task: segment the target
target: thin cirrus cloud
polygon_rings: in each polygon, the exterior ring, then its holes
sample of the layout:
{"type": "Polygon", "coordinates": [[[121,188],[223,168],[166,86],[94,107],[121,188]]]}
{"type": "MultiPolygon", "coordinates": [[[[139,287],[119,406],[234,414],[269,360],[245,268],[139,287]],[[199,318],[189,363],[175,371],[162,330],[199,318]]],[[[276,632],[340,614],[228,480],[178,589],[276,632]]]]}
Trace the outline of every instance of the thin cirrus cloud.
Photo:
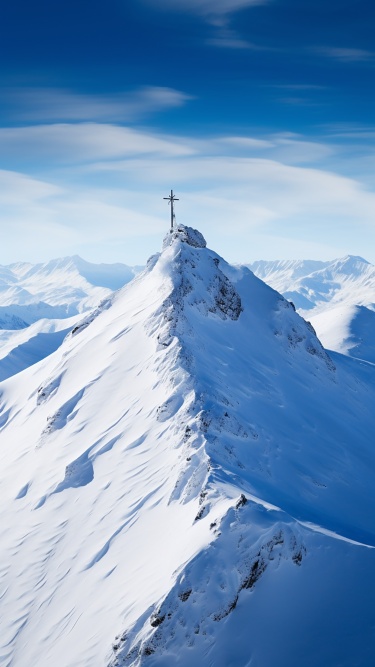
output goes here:
{"type": "Polygon", "coordinates": [[[207,19],[215,21],[215,18],[224,17],[238,10],[250,7],[264,4],[268,4],[269,0],[147,0],[149,4],[152,4],[166,9],[187,11],[195,13],[202,16],[207,19]]]}
{"type": "Polygon", "coordinates": [[[6,90],[2,95],[2,105],[11,115],[14,120],[35,122],[80,121],[114,121],[129,122],[162,111],[182,106],[193,98],[188,94],[171,88],[146,86],[134,91],[107,96],[99,95],[80,94],[68,90],[51,88],[16,88],[6,90]]]}
{"type": "MultiPolygon", "coordinates": [[[[318,237],[324,239],[326,258],[339,255],[337,238],[345,249],[366,256],[365,248],[372,247],[375,195],[358,181],[340,175],[332,169],[335,146],[290,133],[268,135],[263,138],[239,135],[199,139],[169,136],[98,123],[79,123],[0,129],[0,149],[4,162],[29,154],[31,167],[35,170],[35,160],[39,158],[39,178],[20,173],[21,168],[0,172],[0,224],[8,230],[2,245],[0,261],[7,263],[20,259],[19,238],[23,239],[23,260],[46,259],[57,255],[78,253],[94,261],[124,261],[128,263],[143,263],[155,248],[155,235],[162,233],[168,223],[168,214],[163,197],[173,185],[180,199],[177,213],[179,221],[197,226],[213,238],[219,252],[230,255],[233,260],[250,261],[268,254],[272,239],[283,235],[289,256],[297,256],[301,246],[295,245],[318,237]],[[359,247],[348,238],[354,228],[359,247]]],[[[279,252],[279,239],[274,251],[279,252]]]]}
{"type": "Polygon", "coordinates": [[[238,49],[263,50],[263,47],[260,47],[253,43],[243,39],[233,30],[223,27],[219,27],[215,35],[207,40],[205,41],[209,45],[219,47],[221,48],[238,49]]]}
{"type": "Polygon", "coordinates": [[[375,63],[375,52],[357,48],[348,48],[326,47],[318,47],[315,51],[321,55],[343,63],[375,63]]]}
{"type": "Polygon", "coordinates": [[[16,208],[33,205],[41,201],[45,201],[49,198],[62,194],[63,190],[62,188],[39,179],[31,177],[26,174],[19,173],[15,171],[1,169],[0,172],[0,199],[3,210],[8,206],[16,208]]]}
{"type": "Polygon", "coordinates": [[[216,144],[232,147],[232,153],[234,149],[240,156],[249,153],[255,156],[266,156],[270,159],[280,161],[289,165],[314,163],[319,162],[332,155],[334,151],[332,147],[325,143],[317,141],[308,141],[296,134],[290,133],[271,135],[264,139],[236,136],[223,137],[216,140],[216,144]]]}
{"type": "Polygon", "coordinates": [[[162,9],[172,11],[182,11],[192,13],[202,18],[216,28],[215,34],[211,37],[207,39],[205,43],[210,46],[228,49],[243,50],[243,49],[254,50],[265,50],[265,49],[243,38],[233,30],[228,27],[230,14],[234,13],[239,10],[266,4],[273,0],[144,0],[144,2],[162,9]]]}
{"type": "Polygon", "coordinates": [[[194,149],[185,143],[129,128],[110,124],[90,123],[60,123],[54,124],[0,129],[0,149],[3,159],[11,163],[18,160],[25,162],[25,155],[32,164],[38,164],[48,161],[50,165],[63,164],[74,164],[94,160],[111,159],[115,160],[119,158],[145,154],[157,154],[163,156],[189,155],[194,153],[194,149]]]}
{"type": "Polygon", "coordinates": [[[183,157],[185,160],[195,156],[203,157],[209,155],[262,157],[266,154],[269,159],[280,160],[289,164],[302,164],[315,163],[323,160],[332,154],[332,148],[327,144],[317,141],[308,141],[299,135],[291,133],[269,135],[264,138],[254,137],[229,136],[200,139],[159,134],[111,124],[97,123],[59,123],[11,128],[0,128],[0,151],[3,159],[8,165],[25,164],[44,166],[91,164],[92,168],[97,168],[102,163],[105,170],[117,169],[121,160],[143,159],[149,156],[156,156],[161,160],[183,157]]]}
{"type": "Polygon", "coordinates": [[[130,189],[87,185],[78,189],[72,184],[58,190],[47,182],[29,179],[20,174],[0,173],[0,221],[8,230],[6,245],[13,239],[13,248],[7,252],[19,260],[19,234],[28,239],[23,251],[31,252],[35,238],[40,242],[40,232],[50,230],[47,238],[34,251],[52,256],[58,252],[87,254],[93,241],[100,242],[101,258],[115,244],[117,253],[122,252],[122,261],[141,263],[147,258],[140,255],[131,257],[126,254],[130,237],[161,233],[168,223],[163,197],[172,182],[180,197],[177,215],[183,223],[196,225],[209,235],[215,236],[219,252],[225,252],[230,237],[232,259],[249,260],[249,255],[260,258],[265,249],[255,245],[254,234],[266,230],[268,254],[271,234],[284,234],[284,240],[289,237],[290,257],[294,254],[294,243],[310,237],[307,230],[311,227],[315,239],[321,234],[327,245],[333,247],[327,257],[335,255],[338,237],[343,240],[346,231],[354,225],[357,232],[369,242],[375,213],[375,195],[364,190],[358,182],[323,170],[283,164],[272,159],[213,157],[146,157],[142,159],[138,156],[116,165],[130,189]],[[28,196],[19,201],[19,186],[28,185],[28,196]],[[139,192],[135,197],[134,184],[139,192]]]}

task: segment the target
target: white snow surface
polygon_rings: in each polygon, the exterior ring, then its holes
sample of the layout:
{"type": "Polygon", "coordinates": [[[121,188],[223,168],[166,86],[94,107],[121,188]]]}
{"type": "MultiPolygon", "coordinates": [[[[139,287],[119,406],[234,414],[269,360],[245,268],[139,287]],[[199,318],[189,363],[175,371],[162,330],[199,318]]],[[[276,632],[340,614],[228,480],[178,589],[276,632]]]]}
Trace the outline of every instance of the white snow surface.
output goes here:
{"type": "Polygon", "coordinates": [[[82,321],[82,315],[77,315],[73,317],[62,319],[41,319],[27,327],[16,330],[4,330],[0,329],[0,381],[5,379],[36,363],[56,350],[61,344],[65,337],[78,323],[82,321]]]}
{"type": "Polygon", "coordinates": [[[327,355],[310,325],[298,315],[288,301],[244,268],[231,266],[209,249],[200,233],[182,225],[165,239],[162,254],[151,257],[145,270],[78,325],[52,354],[0,383],[0,545],[0,664],[6,667],[105,667],[114,666],[247,667],[372,666],[375,649],[375,579],[374,402],[375,396],[374,365],[337,354],[327,355]]]}
{"type": "Polygon", "coordinates": [[[361,257],[348,256],[328,262],[322,262],[309,260],[259,261],[249,265],[255,274],[283,294],[287,299],[292,301],[301,315],[311,321],[325,347],[347,355],[361,358],[371,362],[375,361],[374,347],[375,307],[375,267],[361,257]]]}
{"type": "Polygon", "coordinates": [[[52,260],[46,263],[34,265],[26,263],[19,263],[0,267],[0,380],[5,379],[44,358],[56,350],[66,335],[78,322],[86,314],[97,308],[101,301],[107,299],[116,290],[131,280],[141,267],[129,267],[123,264],[92,264],[76,256],[52,260]]]}
{"type": "Polygon", "coordinates": [[[365,360],[375,364],[375,311],[364,306],[348,305],[343,306],[339,306],[323,312],[311,318],[312,324],[319,333],[319,337],[326,348],[337,351],[343,354],[365,360]]]}

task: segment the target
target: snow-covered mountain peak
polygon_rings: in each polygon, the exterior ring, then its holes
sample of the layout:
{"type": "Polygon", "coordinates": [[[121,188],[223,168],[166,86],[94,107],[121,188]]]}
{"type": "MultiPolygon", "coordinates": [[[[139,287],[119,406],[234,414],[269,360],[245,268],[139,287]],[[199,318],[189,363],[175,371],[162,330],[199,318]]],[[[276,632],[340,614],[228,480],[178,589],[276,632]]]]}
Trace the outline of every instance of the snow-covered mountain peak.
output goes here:
{"type": "Polygon", "coordinates": [[[165,304],[171,319],[176,324],[187,305],[198,309],[204,316],[211,315],[217,315],[222,319],[238,319],[242,310],[241,300],[233,283],[221,269],[226,263],[213,252],[207,249],[205,240],[200,232],[189,227],[181,226],[165,237],[163,244],[163,251],[158,261],[161,269],[163,278],[168,274],[172,287],[171,292],[165,304]]]}
{"type": "MultiPolygon", "coordinates": [[[[243,267],[232,267],[207,247],[199,232],[180,226],[164,242],[163,249],[134,280],[106,300],[94,315],[75,327],[53,354],[0,384],[0,419],[2,500],[0,507],[2,556],[0,578],[2,601],[7,610],[0,633],[0,655],[8,667],[24,667],[25,660],[40,667],[175,666],[244,665],[258,655],[255,665],[302,663],[308,651],[294,648],[302,632],[301,609],[307,599],[327,627],[333,609],[321,612],[320,600],[330,587],[338,589],[338,562],[344,579],[359,585],[373,567],[375,499],[372,490],[374,405],[373,367],[349,367],[336,354],[335,365],[320,344],[311,326],[295,312],[293,305],[243,267]],[[265,638],[265,629],[254,632],[261,604],[271,616],[264,625],[273,637],[276,629],[286,646],[281,651],[265,638]],[[289,611],[284,624],[284,614],[271,614],[286,605],[289,611]]],[[[340,659],[329,664],[345,664],[354,632],[373,633],[373,591],[366,578],[367,614],[356,621],[357,597],[353,593],[348,633],[341,632],[340,659]]],[[[314,653],[310,664],[325,664],[321,654],[314,653]]]]}
{"type": "Polygon", "coordinates": [[[187,226],[180,224],[168,233],[164,238],[163,244],[163,248],[167,247],[173,243],[177,240],[186,243],[192,247],[205,248],[207,244],[205,239],[201,233],[197,230],[187,226]]]}
{"type": "MultiPolygon", "coordinates": [[[[322,270],[322,275],[326,277],[340,281],[340,278],[345,280],[346,278],[353,282],[354,282],[366,275],[370,272],[374,273],[374,267],[362,257],[358,256],[347,255],[345,257],[334,260],[326,265],[325,269],[322,270]]],[[[319,273],[318,271],[317,277],[319,277],[319,273]]]]}
{"type": "Polygon", "coordinates": [[[369,265],[371,264],[367,260],[360,256],[350,255],[346,255],[345,257],[341,258],[339,258],[333,261],[333,264],[340,265],[355,267],[357,266],[360,267],[363,265],[369,265]]]}

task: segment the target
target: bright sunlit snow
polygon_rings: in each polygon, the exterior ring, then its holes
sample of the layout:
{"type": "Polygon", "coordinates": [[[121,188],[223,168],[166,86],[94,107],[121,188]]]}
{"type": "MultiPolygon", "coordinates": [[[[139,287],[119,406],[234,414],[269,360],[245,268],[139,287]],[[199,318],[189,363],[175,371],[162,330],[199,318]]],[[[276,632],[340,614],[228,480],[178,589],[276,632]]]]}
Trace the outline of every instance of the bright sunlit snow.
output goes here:
{"type": "Polygon", "coordinates": [[[36,265],[21,263],[0,267],[0,380],[9,377],[46,357],[58,348],[66,335],[82,317],[82,313],[89,312],[99,304],[101,300],[109,297],[113,291],[130,281],[139,270],[139,267],[128,267],[122,264],[91,264],[75,256],[53,260],[45,264],[36,265]]]}
{"type": "Polygon", "coordinates": [[[375,361],[374,345],[375,309],[375,267],[360,257],[348,256],[331,262],[311,261],[285,261],[271,262],[261,261],[248,265],[254,273],[280,292],[288,299],[292,300],[300,314],[311,321],[326,348],[373,362],[375,361]]]}
{"type": "Polygon", "coordinates": [[[369,363],[325,351],[312,328],[285,299],[245,267],[232,267],[207,247],[200,232],[181,226],[165,238],[162,253],[151,257],[145,270],[75,325],[52,354],[0,383],[1,529],[0,593],[1,597],[0,662],[6,667],[171,666],[260,667],[372,666],[375,647],[373,628],[375,623],[374,436],[375,367],[369,363]]]}

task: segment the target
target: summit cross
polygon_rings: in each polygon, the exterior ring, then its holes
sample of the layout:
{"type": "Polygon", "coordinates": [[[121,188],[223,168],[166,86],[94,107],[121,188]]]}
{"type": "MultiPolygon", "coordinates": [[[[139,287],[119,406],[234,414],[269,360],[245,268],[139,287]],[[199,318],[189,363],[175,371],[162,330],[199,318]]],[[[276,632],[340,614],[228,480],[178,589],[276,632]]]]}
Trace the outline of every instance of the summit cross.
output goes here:
{"type": "Polygon", "coordinates": [[[171,204],[171,226],[170,230],[171,232],[173,231],[175,215],[174,212],[174,203],[175,201],[179,201],[179,199],[174,196],[173,191],[172,189],[171,192],[169,196],[162,199],[168,200],[168,203],[171,204]]]}

